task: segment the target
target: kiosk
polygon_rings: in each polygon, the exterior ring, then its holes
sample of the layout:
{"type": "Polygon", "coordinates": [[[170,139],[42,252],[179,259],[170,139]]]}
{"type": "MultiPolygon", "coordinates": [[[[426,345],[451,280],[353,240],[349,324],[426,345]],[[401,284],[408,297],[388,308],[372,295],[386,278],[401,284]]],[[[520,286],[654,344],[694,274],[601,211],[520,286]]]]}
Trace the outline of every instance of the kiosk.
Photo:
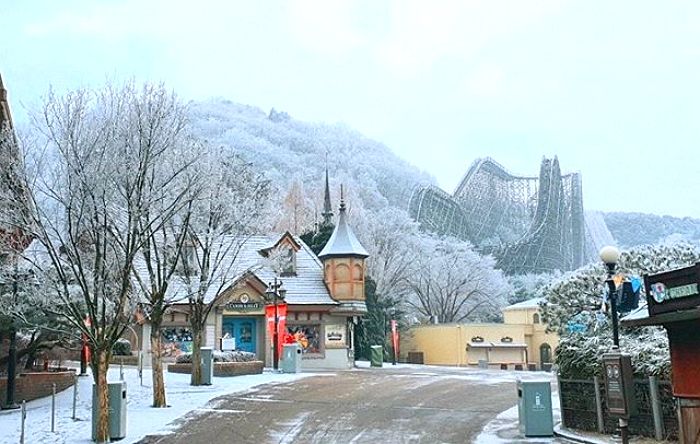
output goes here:
{"type": "Polygon", "coordinates": [[[647,297],[647,306],[648,314],[641,309],[622,319],[621,323],[625,326],[639,326],[662,325],[668,333],[671,359],[673,394],[678,399],[680,443],[695,443],[700,437],[700,276],[700,262],[689,267],[644,277],[647,297]]]}

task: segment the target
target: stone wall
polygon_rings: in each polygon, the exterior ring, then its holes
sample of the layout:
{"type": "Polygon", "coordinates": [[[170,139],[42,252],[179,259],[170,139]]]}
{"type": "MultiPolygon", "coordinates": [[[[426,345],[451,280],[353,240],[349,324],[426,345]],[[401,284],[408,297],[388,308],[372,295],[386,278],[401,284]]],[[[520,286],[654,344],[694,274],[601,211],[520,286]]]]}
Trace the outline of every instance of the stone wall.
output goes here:
{"type": "MultiPolygon", "coordinates": [[[[52,394],[52,384],[55,383],[57,393],[73,386],[75,371],[61,371],[59,372],[47,372],[23,373],[18,376],[15,381],[15,401],[19,404],[24,400],[28,401],[48,396],[52,394]]],[[[0,378],[0,392],[4,395],[0,397],[5,402],[7,378],[0,378]]]]}

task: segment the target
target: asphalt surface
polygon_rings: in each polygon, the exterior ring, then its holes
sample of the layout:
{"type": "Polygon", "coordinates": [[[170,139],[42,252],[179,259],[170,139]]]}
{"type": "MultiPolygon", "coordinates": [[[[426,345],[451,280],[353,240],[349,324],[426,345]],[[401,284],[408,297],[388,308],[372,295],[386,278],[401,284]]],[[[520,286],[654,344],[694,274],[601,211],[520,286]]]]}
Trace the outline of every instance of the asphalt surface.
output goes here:
{"type": "Polygon", "coordinates": [[[261,386],[252,391],[216,398],[206,408],[196,410],[183,419],[175,433],[162,436],[148,436],[140,444],[290,443],[468,443],[473,441],[486,424],[500,413],[516,404],[515,376],[503,373],[461,369],[439,369],[386,368],[382,369],[361,369],[325,375],[317,375],[287,384],[261,386]]]}

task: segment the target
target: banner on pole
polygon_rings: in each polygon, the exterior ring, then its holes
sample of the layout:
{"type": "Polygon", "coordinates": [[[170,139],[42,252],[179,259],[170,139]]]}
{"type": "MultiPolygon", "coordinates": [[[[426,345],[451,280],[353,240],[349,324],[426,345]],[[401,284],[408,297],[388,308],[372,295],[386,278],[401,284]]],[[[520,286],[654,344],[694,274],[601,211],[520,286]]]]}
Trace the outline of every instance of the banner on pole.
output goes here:
{"type": "Polygon", "coordinates": [[[391,322],[392,346],[393,345],[394,360],[397,361],[399,360],[399,334],[397,325],[397,321],[392,319],[391,322]]]}

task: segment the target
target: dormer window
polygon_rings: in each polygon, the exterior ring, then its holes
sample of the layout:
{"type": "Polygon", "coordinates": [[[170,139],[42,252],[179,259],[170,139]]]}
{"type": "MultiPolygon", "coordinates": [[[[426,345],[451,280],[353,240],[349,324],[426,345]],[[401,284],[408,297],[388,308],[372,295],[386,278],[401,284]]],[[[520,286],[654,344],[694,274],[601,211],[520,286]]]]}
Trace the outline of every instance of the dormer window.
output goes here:
{"type": "Polygon", "coordinates": [[[282,247],[283,251],[281,251],[280,257],[281,267],[281,276],[296,276],[296,253],[293,248],[289,247],[282,247]]]}

